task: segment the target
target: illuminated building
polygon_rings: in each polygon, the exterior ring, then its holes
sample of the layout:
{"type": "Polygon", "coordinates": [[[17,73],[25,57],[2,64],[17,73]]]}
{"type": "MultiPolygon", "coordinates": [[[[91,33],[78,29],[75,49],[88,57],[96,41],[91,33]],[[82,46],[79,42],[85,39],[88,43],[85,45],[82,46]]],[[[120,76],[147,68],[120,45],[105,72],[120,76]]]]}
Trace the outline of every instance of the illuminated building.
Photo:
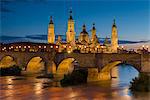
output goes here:
{"type": "MultiPolygon", "coordinates": [[[[118,49],[118,38],[117,27],[115,21],[115,19],[112,26],[111,43],[108,42],[110,42],[106,36],[106,38],[103,44],[100,44],[99,40],[96,34],[96,30],[95,25],[94,23],[93,26],[91,30],[91,36],[89,35],[85,25],[85,23],[82,28],[82,32],[80,32],[79,36],[76,40],[75,37],[76,34],[75,29],[75,23],[72,16],[72,11],[71,9],[69,13],[70,13],[68,21],[66,36],[66,42],[62,41],[60,36],[58,36],[58,38],[56,42],[56,45],[59,45],[58,51],[61,52],[65,51],[70,53],[74,51],[74,50],[79,51],[81,52],[79,53],[117,53],[118,49]]],[[[48,43],[55,43],[55,39],[54,26],[52,19],[52,17],[51,16],[48,30],[48,43]]]]}
{"type": "Polygon", "coordinates": [[[48,27],[48,43],[50,43],[54,44],[55,40],[54,25],[54,24],[52,20],[52,16],[51,15],[50,20],[48,27]]]}
{"type": "Polygon", "coordinates": [[[114,18],[114,22],[112,26],[112,30],[111,41],[111,45],[112,51],[113,53],[117,53],[118,43],[118,38],[117,27],[115,23],[115,19],[114,18]]]}
{"type": "Polygon", "coordinates": [[[89,42],[89,36],[86,30],[86,27],[84,23],[82,30],[82,32],[80,34],[78,39],[79,43],[84,44],[89,44],[90,40],[89,42]]]}
{"type": "Polygon", "coordinates": [[[70,16],[68,20],[68,26],[66,34],[66,40],[68,41],[65,41],[73,46],[75,46],[75,33],[76,35],[74,27],[74,21],[72,15],[72,11],[70,9],[70,16]]]}

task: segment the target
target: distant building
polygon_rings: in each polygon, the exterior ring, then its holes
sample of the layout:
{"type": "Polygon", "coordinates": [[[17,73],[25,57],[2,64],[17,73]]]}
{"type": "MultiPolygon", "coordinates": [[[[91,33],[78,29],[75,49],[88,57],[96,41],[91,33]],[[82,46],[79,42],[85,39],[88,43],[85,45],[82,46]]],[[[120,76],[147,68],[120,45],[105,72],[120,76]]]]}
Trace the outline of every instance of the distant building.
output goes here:
{"type": "Polygon", "coordinates": [[[111,48],[113,53],[117,53],[118,43],[118,38],[117,27],[115,23],[115,18],[114,20],[114,24],[113,22],[112,28],[111,41],[111,48]]]}
{"type": "Polygon", "coordinates": [[[91,40],[90,41],[91,43],[97,45],[95,44],[99,43],[98,36],[97,38],[95,25],[93,22],[93,27],[91,31],[92,35],[91,36],[91,40]]]}
{"type": "Polygon", "coordinates": [[[54,44],[55,40],[54,25],[54,24],[52,20],[52,16],[51,15],[50,20],[48,27],[48,38],[47,36],[48,40],[48,43],[50,43],[54,44]]]}
{"type": "Polygon", "coordinates": [[[68,26],[66,34],[66,39],[67,41],[65,42],[72,44],[70,45],[75,46],[75,36],[76,32],[75,34],[74,21],[72,15],[72,11],[70,9],[70,16],[68,20],[68,26]]]}
{"type": "MultiPolygon", "coordinates": [[[[72,10],[70,10],[70,14],[69,16],[67,29],[66,36],[66,42],[62,42],[61,39],[61,37],[59,36],[57,41],[56,42],[57,45],[59,45],[59,47],[58,51],[60,52],[64,51],[70,53],[74,51],[80,51],[80,53],[111,53],[117,53],[118,45],[118,38],[117,27],[115,21],[115,19],[112,26],[111,40],[111,43],[109,43],[108,38],[105,39],[104,44],[100,44],[98,38],[96,34],[96,30],[95,25],[94,23],[93,26],[91,30],[91,36],[89,36],[88,32],[87,32],[85,24],[82,27],[82,31],[81,31],[77,40],[75,38],[76,33],[75,30],[75,23],[72,16],[72,10]]],[[[48,43],[55,43],[55,37],[54,28],[54,24],[51,16],[48,30],[48,43]]]]}
{"type": "Polygon", "coordinates": [[[88,45],[90,41],[89,38],[88,31],[87,33],[85,23],[82,28],[82,32],[80,34],[78,38],[79,43],[83,44],[88,45]]]}

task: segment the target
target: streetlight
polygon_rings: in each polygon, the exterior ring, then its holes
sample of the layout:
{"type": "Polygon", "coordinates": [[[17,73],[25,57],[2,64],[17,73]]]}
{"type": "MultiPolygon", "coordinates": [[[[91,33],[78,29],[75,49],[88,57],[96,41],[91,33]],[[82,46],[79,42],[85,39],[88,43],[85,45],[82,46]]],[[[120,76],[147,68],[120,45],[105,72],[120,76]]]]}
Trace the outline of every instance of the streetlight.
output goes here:
{"type": "Polygon", "coordinates": [[[71,48],[71,46],[68,47],[71,48]]]}
{"type": "Polygon", "coordinates": [[[27,47],[30,48],[30,46],[27,47]]]}
{"type": "Polygon", "coordinates": [[[41,46],[38,47],[41,48],[41,46]]]}
{"type": "Polygon", "coordinates": [[[145,46],[143,44],[142,46],[143,50],[145,46]]]}
{"type": "Polygon", "coordinates": [[[124,46],[121,46],[122,49],[124,49],[124,46]]]}
{"type": "Polygon", "coordinates": [[[50,48],[53,48],[53,46],[50,46],[50,48]]]}
{"type": "Polygon", "coordinates": [[[58,48],[58,46],[55,47],[58,48]]]}

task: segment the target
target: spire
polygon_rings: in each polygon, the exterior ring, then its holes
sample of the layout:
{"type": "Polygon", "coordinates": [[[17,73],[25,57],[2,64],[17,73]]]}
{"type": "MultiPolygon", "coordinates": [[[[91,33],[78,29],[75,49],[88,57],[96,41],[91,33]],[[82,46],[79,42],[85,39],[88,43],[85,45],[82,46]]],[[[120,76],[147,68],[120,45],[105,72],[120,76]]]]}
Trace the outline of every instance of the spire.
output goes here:
{"type": "Polygon", "coordinates": [[[93,23],[93,30],[97,29],[95,27],[95,23],[93,23]]]}
{"type": "Polygon", "coordinates": [[[85,30],[86,32],[86,28],[85,23],[82,28],[84,32],[85,30]]]}
{"type": "Polygon", "coordinates": [[[113,27],[118,27],[116,25],[115,18],[113,21],[113,27]]]}
{"type": "Polygon", "coordinates": [[[53,24],[52,16],[50,16],[50,20],[49,24],[53,24]]]}
{"type": "Polygon", "coordinates": [[[114,22],[115,25],[115,19],[113,20],[114,22]]]}
{"type": "Polygon", "coordinates": [[[70,14],[70,15],[69,19],[72,20],[73,20],[72,15],[72,9],[71,8],[69,12],[70,14]]]}

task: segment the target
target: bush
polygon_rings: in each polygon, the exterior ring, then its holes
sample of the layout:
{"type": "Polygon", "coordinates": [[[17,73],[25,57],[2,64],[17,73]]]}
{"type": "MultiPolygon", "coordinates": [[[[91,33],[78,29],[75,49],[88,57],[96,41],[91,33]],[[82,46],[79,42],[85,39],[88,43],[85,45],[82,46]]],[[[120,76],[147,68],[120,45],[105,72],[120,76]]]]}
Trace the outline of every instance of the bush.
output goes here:
{"type": "Polygon", "coordinates": [[[0,68],[0,76],[6,76],[19,75],[21,74],[21,68],[18,66],[14,65],[10,67],[5,67],[7,68],[3,67],[5,68],[0,68]]]}
{"type": "Polygon", "coordinates": [[[81,70],[75,70],[71,73],[73,74],[64,75],[64,77],[60,82],[62,86],[76,85],[84,83],[88,82],[87,81],[87,77],[88,73],[87,70],[83,70],[79,69],[81,70]]]}
{"type": "Polygon", "coordinates": [[[144,73],[140,73],[138,79],[137,77],[132,80],[133,81],[129,83],[131,84],[130,87],[131,91],[140,91],[145,92],[143,91],[147,92],[150,91],[150,76],[148,76],[148,75],[144,73]]]}

